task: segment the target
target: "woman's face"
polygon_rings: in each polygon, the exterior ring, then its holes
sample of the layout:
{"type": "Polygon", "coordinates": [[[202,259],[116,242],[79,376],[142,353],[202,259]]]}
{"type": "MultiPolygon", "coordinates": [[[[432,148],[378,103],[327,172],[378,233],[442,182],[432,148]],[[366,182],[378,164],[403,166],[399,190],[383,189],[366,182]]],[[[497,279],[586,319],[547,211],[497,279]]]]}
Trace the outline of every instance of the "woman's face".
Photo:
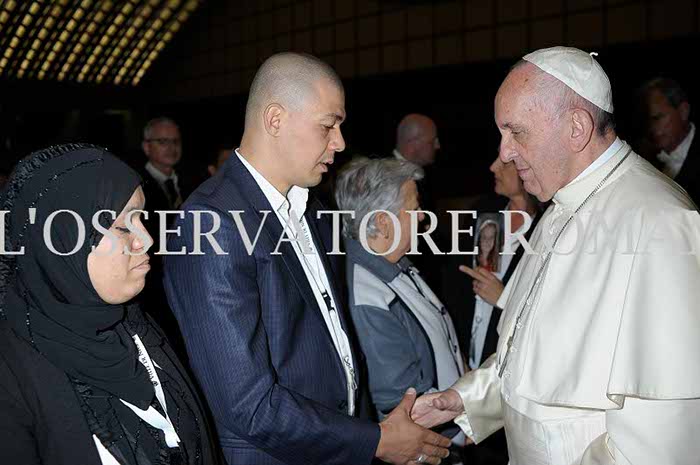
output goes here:
{"type": "Polygon", "coordinates": [[[135,191],[129,201],[109,229],[118,240],[112,251],[112,243],[108,235],[104,235],[99,243],[88,256],[88,273],[93,286],[101,299],[110,304],[120,304],[126,302],[136,296],[144,288],[146,274],[150,270],[149,257],[145,252],[152,241],[141,221],[141,214],[131,214],[131,221],[134,228],[140,231],[149,238],[148,245],[127,228],[126,219],[129,212],[143,209],[145,201],[143,189],[139,186],[135,191]],[[134,255],[127,254],[126,250],[130,251],[134,255]]]}
{"type": "Polygon", "coordinates": [[[509,198],[512,198],[518,195],[525,195],[526,193],[522,181],[519,176],[514,162],[503,163],[503,162],[498,155],[490,167],[490,171],[494,174],[494,189],[495,193],[509,198]]]}
{"type": "Polygon", "coordinates": [[[494,248],[496,235],[496,228],[494,224],[489,224],[483,228],[480,235],[479,244],[479,253],[482,255],[488,255],[492,250],[494,248]]]}

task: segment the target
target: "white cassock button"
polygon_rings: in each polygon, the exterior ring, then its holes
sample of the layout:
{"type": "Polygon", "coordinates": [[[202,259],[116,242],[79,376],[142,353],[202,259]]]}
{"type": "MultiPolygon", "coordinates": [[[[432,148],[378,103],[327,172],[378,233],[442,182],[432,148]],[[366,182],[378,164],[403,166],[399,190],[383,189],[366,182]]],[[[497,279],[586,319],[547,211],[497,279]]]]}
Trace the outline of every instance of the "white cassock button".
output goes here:
{"type": "Polygon", "coordinates": [[[532,299],[530,296],[526,301],[526,305],[529,306],[532,304],[532,299]]]}
{"type": "Polygon", "coordinates": [[[506,370],[504,373],[504,379],[506,379],[510,377],[511,373],[509,370],[506,370]]]}
{"type": "Polygon", "coordinates": [[[510,396],[508,394],[504,394],[504,398],[507,402],[508,401],[510,400],[510,396]]]}
{"type": "Polygon", "coordinates": [[[519,329],[520,329],[524,326],[523,325],[521,322],[517,322],[516,324],[516,328],[519,329]]]}
{"type": "Polygon", "coordinates": [[[517,348],[513,346],[510,348],[510,352],[512,353],[516,353],[517,352],[517,348]]]}

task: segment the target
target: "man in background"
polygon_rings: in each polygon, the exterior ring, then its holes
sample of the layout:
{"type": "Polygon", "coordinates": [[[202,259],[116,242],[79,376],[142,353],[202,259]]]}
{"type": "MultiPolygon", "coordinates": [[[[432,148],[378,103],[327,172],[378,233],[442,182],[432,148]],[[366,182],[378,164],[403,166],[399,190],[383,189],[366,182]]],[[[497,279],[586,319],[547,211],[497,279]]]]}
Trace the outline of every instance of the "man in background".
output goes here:
{"type": "Polygon", "coordinates": [[[686,93],[675,80],[665,78],[655,78],[644,84],[642,88],[642,94],[646,105],[648,129],[650,138],[659,150],[656,157],[659,164],[659,169],[685,189],[697,205],[700,200],[700,142],[695,137],[695,125],[690,120],[690,113],[691,107],[686,93]]]}

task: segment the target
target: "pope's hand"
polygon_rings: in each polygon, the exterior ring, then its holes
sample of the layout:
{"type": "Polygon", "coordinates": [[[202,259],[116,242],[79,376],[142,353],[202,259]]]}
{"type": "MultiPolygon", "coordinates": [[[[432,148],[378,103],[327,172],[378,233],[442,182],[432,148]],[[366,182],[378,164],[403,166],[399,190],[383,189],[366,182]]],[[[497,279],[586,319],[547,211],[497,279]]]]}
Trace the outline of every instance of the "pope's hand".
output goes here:
{"type": "Polygon", "coordinates": [[[411,413],[411,418],[418,424],[424,427],[429,428],[451,421],[464,412],[464,407],[460,396],[454,389],[447,389],[446,391],[428,394],[423,395],[416,400],[411,413]]]}

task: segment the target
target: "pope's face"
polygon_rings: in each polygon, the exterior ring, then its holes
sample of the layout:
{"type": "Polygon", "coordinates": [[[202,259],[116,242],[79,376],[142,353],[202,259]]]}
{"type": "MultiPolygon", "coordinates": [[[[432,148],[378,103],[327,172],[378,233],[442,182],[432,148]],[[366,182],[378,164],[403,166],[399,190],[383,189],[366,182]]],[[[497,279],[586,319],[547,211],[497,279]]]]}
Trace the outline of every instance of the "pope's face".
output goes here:
{"type": "Polygon", "coordinates": [[[564,143],[566,132],[560,118],[555,117],[553,109],[545,103],[544,98],[537,98],[539,90],[534,84],[536,76],[533,70],[534,65],[526,64],[512,70],[497,93],[495,101],[495,120],[501,135],[499,154],[502,163],[513,162],[526,190],[542,201],[549,201],[557,191],[566,184],[566,172],[569,150],[564,143]]]}
{"type": "Polygon", "coordinates": [[[343,151],[345,144],[340,127],[345,118],[345,104],[344,91],[330,81],[324,79],[317,82],[315,95],[309,97],[300,110],[290,112],[285,129],[280,141],[279,151],[284,159],[285,169],[283,174],[288,184],[303,187],[311,187],[321,183],[322,175],[328,171],[328,165],[333,164],[335,153],[343,151]]]}

